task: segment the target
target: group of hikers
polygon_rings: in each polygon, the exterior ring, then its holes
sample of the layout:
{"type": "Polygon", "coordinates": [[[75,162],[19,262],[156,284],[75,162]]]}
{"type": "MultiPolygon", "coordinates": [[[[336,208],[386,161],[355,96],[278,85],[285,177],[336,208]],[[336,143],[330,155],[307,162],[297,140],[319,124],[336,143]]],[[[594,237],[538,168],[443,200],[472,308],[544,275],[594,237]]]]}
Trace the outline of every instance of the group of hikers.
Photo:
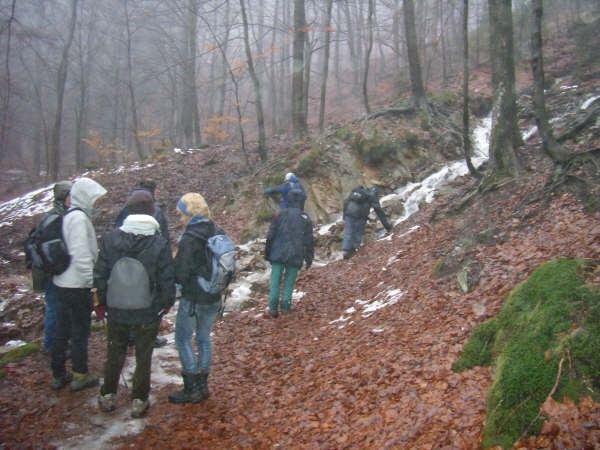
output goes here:
{"type": "MultiPolygon", "coordinates": [[[[156,184],[150,180],[142,180],[132,190],[117,218],[113,229],[97,240],[92,220],[96,213],[95,204],[108,192],[99,183],[83,176],[74,182],[62,181],[54,184],[54,207],[45,215],[58,214],[62,219],[62,235],[69,257],[67,268],[56,274],[40,273],[26,250],[28,266],[32,268],[34,290],[45,290],[44,349],[50,356],[52,374],[51,389],[58,390],[69,384],[73,392],[100,385],[100,380],[88,371],[88,340],[90,336],[92,311],[105,325],[107,349],[103,380],[98,397],[99,408],[106,413],[115,410],[119,381],[129,346],[135,345],[135,365],[131,394],[131,417],[142,417],[149,407],[150,377],[153,350],[158,344],[158,333],[162,318],[174,305],[178,290],[180,294],[175,326],[175,342],[182,368],[183,388],[169,395],[169,401],[176,404],[201,402],[209,397],[208,382],[212,358],[211,331],[222,305],[221,293],[208,292],[198,281],[199,277],[210,277],[213,270],[207,247],[210,237],[225,233],[213,222],[211,211],[200,193],[187,193],[177,201],[176,210],[184,229],[177,241],[177,253],[172,254],[167,219],[155,200],[156,184]],[[72,370],[68,372],[66,364],[69,350],[72,370]]],[[[310,268],[314,258],[313,224],[304,207],[307,195],[299,179],[291,172],[286,174],[283,185],[265,189],[265,195],[281,194],[280,209],[276,212],[268,230],[265,247],[265,258],[272,265],[268,307],[264,316],[274,318],[291,313],[292,295],[298,274],[303,265],[310,268]]],[[[376,190],[359,187],[352,191],[344,203],[344,219],[343,258],[351,258],[360,246],[369,212],[373,207],[387,232],[392,228],[379,204],[376,190]]]]}

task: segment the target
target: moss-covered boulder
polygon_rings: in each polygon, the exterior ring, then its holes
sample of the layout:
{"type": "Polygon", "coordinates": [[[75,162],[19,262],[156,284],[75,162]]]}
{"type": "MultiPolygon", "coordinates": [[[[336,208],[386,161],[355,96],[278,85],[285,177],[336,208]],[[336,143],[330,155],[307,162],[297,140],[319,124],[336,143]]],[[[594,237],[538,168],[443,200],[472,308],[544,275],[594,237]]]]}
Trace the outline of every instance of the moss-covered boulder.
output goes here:
{"type": "Polygon", "coordinates": [[[586,284],[586,261],[565,258],[551,261],[541,266],[524,282],[511,292],[498,316],[476,327],[460,358],[453,368],[458,371],[477,366],[492,366],[494,380],[487,397],[487,417],[484,432],[484,447],[499,446],[509,448],[524,435],[537,434],[544,420],[539,409],[549,395],[559,400],[565,395],[577,400],[583,395],[597,396],[600,388],[600,363],[597,357],[600,352],[600,296],[597,287],[586,284]]]}

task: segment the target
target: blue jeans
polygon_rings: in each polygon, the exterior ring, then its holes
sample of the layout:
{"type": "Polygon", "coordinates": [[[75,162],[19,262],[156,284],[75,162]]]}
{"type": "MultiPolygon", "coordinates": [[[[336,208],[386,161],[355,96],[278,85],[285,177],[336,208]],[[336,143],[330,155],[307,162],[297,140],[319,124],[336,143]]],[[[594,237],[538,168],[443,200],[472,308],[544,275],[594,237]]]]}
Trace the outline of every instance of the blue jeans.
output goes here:
{"type": "Polygon", "coordinates": [[[56,327],[56,318],[57,314],[56,310],[57,294],[57,288],[50,277],[46,285],[45,294],[45,307],[44,330],[44,340],[43,345],[45,349],[49,350],[53,346],[56,327]]]}
{"type": "Polygon", "coordinates": [[[212,345],[210,335],[212,327],[216,319],[217,314],[221,305],[221,301],[206,305],[202,304],[195,304],[182,297],[180,300],[176,318],[175,335],[175,340],[184,373],[196,374],[200,371],[209,372],[211,368],[212,354],[212,345]],[[194,347],[192,343],[192,339],[194,332],[197,352],[194,351],[194,347]]]}
{"type": "Polygon", "coordinates": [[[291,310],[291,306],[292,296],[297,276],[300,268],[276,262],[271,263],[272,268],[269,301],[269,309],[272,311],[278,311],[281,281],[283,277],[283,290],[281,302],[281,312],[287,312],[291,310]]]}
{"type": "Polygon", "coordinates": [[[57,315],[56,332],[52,349],[51,365],[54,378],[64,377],[66,373],[66,353],[69,340],[71,341],[71,363],[73,372],[88,373],[88,344],[91,328],[92,297],[90,288],[65,288],[57,287],[57,315]]]}

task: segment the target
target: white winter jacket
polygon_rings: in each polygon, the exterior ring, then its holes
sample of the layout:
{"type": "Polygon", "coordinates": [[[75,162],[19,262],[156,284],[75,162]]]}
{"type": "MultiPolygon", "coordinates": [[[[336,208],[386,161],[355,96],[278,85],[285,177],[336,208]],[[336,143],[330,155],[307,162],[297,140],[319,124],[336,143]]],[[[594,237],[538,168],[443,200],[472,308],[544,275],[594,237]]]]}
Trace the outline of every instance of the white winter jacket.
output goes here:
{"type": "Polygon", "coordinates": [[[70,192],[71,200],[71,209],[76,208],[82,209],[69,212],[64,216],[62,228],[64,239],[71,257],[71,262],[66,271],[53,277],[54,285],[65,288],[91,288],[93,284],[93,269],[97,258],[98,250],[96,234],[91,219],[94,203],[108,191],[95,181],[88,178],[80,178],[74,182],[70,192]]]}

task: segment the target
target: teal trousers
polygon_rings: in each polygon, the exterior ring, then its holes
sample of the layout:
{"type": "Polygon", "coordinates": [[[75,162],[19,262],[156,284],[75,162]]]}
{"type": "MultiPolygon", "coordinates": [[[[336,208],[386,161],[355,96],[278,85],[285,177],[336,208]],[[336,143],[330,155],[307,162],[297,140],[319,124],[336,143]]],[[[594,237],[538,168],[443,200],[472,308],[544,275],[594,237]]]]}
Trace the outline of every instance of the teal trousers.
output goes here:
{"type": "Polygon", "coordinates": [[[269,302],[269,309],[272,311],[278,311],[279,300],[282,280],[283,278],[283,291],[281,301],[281,312],[289,312],[291,308],[292,295],[299,270],[300,268],[276,262],[272,262],[272,267],[269,302]]]}

